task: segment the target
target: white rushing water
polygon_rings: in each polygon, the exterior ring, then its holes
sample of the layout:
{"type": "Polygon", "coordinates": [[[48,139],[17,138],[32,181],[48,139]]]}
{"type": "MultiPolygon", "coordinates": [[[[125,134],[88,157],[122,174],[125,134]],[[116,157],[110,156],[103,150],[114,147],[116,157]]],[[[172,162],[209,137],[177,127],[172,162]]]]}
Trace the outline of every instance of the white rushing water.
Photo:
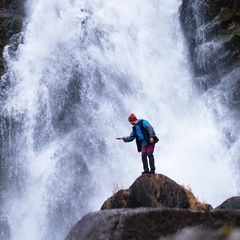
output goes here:
{"type": "Polygon", "coordinates": [[[11,240],[26,240],[63,239],[76,221],[86,213],[100,209],[101,205],[112,193],[117,188],[128,188],[142,171],[141,159],[134,143],[128,144],[115,140],[116,136],[127,136],[132,131],[126,117],[133,112],[137,117],[147,119],[153,126],[160,140],[155,149],[156,172],[164,174],[181,184],[190,187],[197,198],[210,204],[214,207],[236,194],[236,189],[231,170],[231,159],[221,133],[221,124],[216,121],[211,108],[211,101],[206,107],[203,97],[198,95],[192,84],[192,76],[188,61],[182,32],[179,21],[179,12],[180,0],[146,0],[118,1],[94,0],[90,1],[76,0],[36,0],[28,3],[29,15],[22,41],[14,57],[5,48],[5,56],[9,70],[7,74],[12,85],[8,94],[8,99],[3,113],[21,124],[21,130],[12,159],[17,162],[16,169],[12,174],[19,180],[7,189],[5,206],[10,228],[11,240]]]}

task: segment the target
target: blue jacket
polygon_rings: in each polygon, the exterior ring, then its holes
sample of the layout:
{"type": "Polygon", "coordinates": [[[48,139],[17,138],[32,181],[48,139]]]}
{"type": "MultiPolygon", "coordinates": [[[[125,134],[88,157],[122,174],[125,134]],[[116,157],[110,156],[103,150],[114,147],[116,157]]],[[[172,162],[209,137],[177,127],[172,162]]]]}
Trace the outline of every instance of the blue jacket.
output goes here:
{"type": "Polygon", "coordinates": [[[155,140],[157,138],[153,128],[147,120],[142,119],[138,119],[138,121],[136,125],[134,126],[132,131],[130,134],[130,136],[124,137],[123,136],[123,141],[126,142],[130,142],[134,140],[136,138],[139,143],[141,143],[141,146],[145,146],[149,144],[149,141],[152,136],[155,140]],[[145,139],[147,138],[146,135],[141,128],[140,123],[142,122],[143,129],[146,129],[148,133],[149,139],[145,139]]]}

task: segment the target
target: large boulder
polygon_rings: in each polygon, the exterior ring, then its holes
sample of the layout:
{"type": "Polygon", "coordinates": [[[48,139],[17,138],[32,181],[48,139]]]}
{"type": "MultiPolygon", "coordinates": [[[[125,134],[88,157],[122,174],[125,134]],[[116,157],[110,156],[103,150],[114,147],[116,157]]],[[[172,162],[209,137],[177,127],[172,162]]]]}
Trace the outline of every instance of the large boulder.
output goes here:
{"type": "Polygon", "coordinates": [[[236,211],[239,207],[240,197],[234,197],[226,201],[217,208],[213,210],[210,205],[198,202],[191,191],[180,185],[168,177],[161,174],[144,174],[136,179],[129,189],[120,190],[111,197],[105,201],[101,208],[102,211],[91,213],[86,215],[75,224],[67,236],[65,240],[100,240],[104,239],[125,240],[131,239],[138,240],[153,240],[157,239],[166,240],[193,240],[191,239],[200,240],[240,240],[240,211],[236,211]]]}
{"type": "Polygon", "coordinates": [[[120,190],[111,197],[106,200],[102,206],[101,210],[105,209],[124,208],[150,207],[160,207],[177,208],[195,210],[209,210],[213,208],[208,204],[200,203],[195,197],[190,190],[178,184],[174,181],[166,176],[159,174],[144,174],[136,179],[134,183],[128,189],[124,190],[120,190]]]}
{"type": "Polygon", "coordinates": [[[240,211],[226,211],[222,210],[210,211],[194,211],[179,209],[147,208],[137,208],[135,209],[116,209],[100,211],[86,215],[71,229],[65,240],[103,240],[107,239],[122,240],[127,240],[132,239],[136,240],[175,239],[190,239],[221,240],[219,239],[239,240],[233,236],[231,236],[240,226],[240,211]],[[184,233],[190,226],[193,230],[188,234],[189,238],[185,238],[186,232],[184,233]],[[178,238],[178,232],[180,235],[183,238],[178,238]],[[177,236],[170,236],[175,233],[177,236]]]}

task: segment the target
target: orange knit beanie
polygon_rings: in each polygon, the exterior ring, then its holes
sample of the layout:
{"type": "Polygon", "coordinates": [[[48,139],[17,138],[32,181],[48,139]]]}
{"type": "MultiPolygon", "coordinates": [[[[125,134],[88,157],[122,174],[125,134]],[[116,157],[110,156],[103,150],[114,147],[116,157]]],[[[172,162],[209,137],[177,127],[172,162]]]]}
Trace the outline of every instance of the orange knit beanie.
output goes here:
{"type": "Polygon", "coordinates": [[[129,122],[134,121],[138,120],[137,119],[137,118],[134,114],[130,114],[128,118],[128,120],[129,122]]]}

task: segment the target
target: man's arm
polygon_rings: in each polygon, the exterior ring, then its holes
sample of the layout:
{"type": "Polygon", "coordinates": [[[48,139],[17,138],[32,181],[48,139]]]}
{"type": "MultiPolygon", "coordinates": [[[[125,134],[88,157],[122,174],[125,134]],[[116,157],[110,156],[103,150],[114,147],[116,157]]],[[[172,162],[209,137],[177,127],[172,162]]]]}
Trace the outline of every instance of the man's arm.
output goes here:
{"type": "Polygon", "coordinates": [[[116,137],[117,140],[122,140],[124,138],[122,137],[116,137]]]}
{"type": "Polygon", "coordinates": [[[131,136],[123,137],[116,137],[117,140],[123,140],[125,142],[130,142],[134,140],[135,138],[135,134],[133,130],[130,135],[131,136]]]}

